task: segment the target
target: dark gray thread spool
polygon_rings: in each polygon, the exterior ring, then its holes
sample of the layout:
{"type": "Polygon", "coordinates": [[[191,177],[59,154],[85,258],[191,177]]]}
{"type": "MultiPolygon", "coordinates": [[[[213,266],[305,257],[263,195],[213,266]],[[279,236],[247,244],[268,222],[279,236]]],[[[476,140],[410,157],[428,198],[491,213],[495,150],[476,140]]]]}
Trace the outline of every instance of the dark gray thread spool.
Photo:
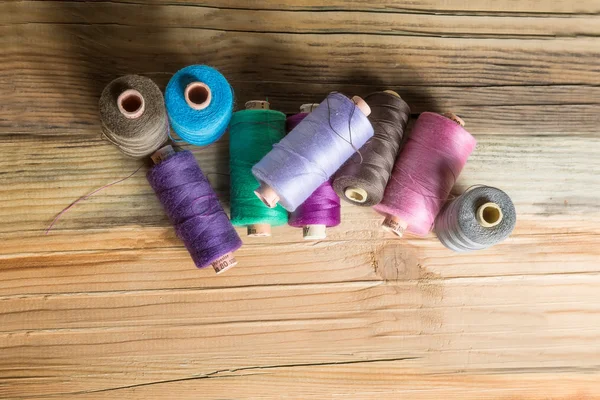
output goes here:
{"type": "Polygon", "coordinates": [[[459,197],[446,204],[436,219],[434,229],[440,241],[448,248],[457,252],[466,252],[488,248],[506,239],[512,232],[516,223],[516,212],[513,202],[507,194],[497,188],[485,186],[477,186],[468,190],[459,197]]]}
{"type": "Polygon", "coordinates": [[[396,159],[401,147],[403,135],[410,116],[410,108],[395,91],[387,90],[373,93],[364,98],[373,111],[369,117],[374,129],[374,136],[364,145],[336,172],[333,184],[334,189],[339,197],[353,204],[368,207],[378,204],[382,199],[396,159]]]}
{"type": "Polygon", "coordinates": [[[151,155],[166,143],[168,139],[168,130],[166,110],[162,93],[158,87],[151,79],[135,75],[127,75],[114,80],[105,87],[99,101],[99,105],[103,136],[117,147],[125,154],[134,158],[141,158],[151,155]]]}

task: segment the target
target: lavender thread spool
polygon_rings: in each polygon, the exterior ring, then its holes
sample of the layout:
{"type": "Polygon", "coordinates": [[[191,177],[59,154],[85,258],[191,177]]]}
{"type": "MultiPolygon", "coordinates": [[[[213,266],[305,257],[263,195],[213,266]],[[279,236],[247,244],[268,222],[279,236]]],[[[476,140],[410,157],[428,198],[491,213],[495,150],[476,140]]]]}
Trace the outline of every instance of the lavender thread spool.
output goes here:
{"type": "Polygon", "coordinates": [[[175,228],[177,235],[184,243],[198,268],[203,268],[211,264],[217,274],[221,273],[237,264],[233,252],[243,245],[240,239],[219,202],[207,179],[202,172],[193,155],[190,151],[175,152],[171,146],[165,146],[152,155],[152,159],[156,165],[148,171],[147,178],[164,208],[175,228]]]}
{"type": "MultiPolygon", "coordinates": [[[[306,201],[299,206],[296,210],[290,213],[288,225],[303,228],[303,238],[306,240],[319,240],[327,238],[327,227],[331,227],[339,225],[341,221],[340,206],[340,199],[334,190],[330,181],[328,180],[317,188],[306,201]]],[[[320,104],[312,104],[303,104],[300,108],[301,113],[287,118],[287,130],[291,131],[311,112],[320,104]]]]}
{"type": "Polygon", "coordinates": [[[369,139],[373,136],[373,129],[367,117],[370,113],[370,108],[361,97],[355,96],[351,100],[340,93],[332,92],[320,105],[253,167],[252,172],[260,183],[260,187],[254,192],[268,207],[274,207],[278,202],[289,211],[293,211],[301,204],[322,184],[330,178],[333,173],[369,139]]]}

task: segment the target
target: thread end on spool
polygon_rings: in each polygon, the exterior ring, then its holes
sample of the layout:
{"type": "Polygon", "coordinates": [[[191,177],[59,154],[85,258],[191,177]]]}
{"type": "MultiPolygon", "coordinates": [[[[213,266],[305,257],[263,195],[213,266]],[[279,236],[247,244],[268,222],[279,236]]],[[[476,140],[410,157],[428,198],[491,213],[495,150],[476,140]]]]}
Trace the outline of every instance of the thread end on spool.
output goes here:
{"type": "Polygon", "coordinates": [[[215,270],[216,274],[220,274],[237,265],[237,261],[234,255],[231,252],[224,255],[215,261],[211,264],[215,270]]]}
{"type": "Polygon", "coordinates": [[[263,182],[261,182],[260,187],[254,191],[255,195],[267,206],[270,208],[274,208],[277,204],[280,198],[274,190],[263,182]]]}
{"type": "Polygon", "coordinates": [[[198,110],[202,110],[209,106],[211,102],[212,98],[212,93],[210,87],[202,82],[196,81],[188,84],[184,92],[184,95],[187,105],[193,109],[198,110]]]}
{"type": "Polygon", "coordinates": [[[400,98],[400,96],[396,91],[390,90],[384,90],[384,92],[392,95],[396,97],[400,98]]]}
{"type": "Polygon", "coordinates": [[[402,237],[407,227],[407,223],[398,217],[392,215],[388,215],[385,219],[382,224],[382,228],[387,231],[393,233],[399,237],[402,237]]]}
{"type": "Polygon", "coordinates": [[[371,112],[371,110],[368,104],[359,96],[354,96],[353,95],[352,100],[360,110],[365,116],[369,116],[371,112]]]}
{"type": "Polygon", "coordinates": [[[361,204],[366,202],[368,198],[368,193],[363,188],[357,187],[348,187],[344,190],[344,194],[347,199],[355,203],[361,203],[361,204]]]}
{"type": "Polygon", "coordinates": [[[266,110],[270,109],[270,104],[268,101],[262,100],[250,100],[245,103],[245,107],[247,110],[254,109],[266,109],[266,110]]]}
{"type": "Polygon", "coordinates": [[[144,113],[145,109],[145,102],[143,97],[140,92],[134,89],[128,89],[119,95],[117,99],[117,105],[119,110],[124,117],[131,119],[137,119],[144,113]]]}
{"type": "Polygon", "coordinates": [[[313,224],[311,225],[307,225],[303,227],[303,238],[306,240],[319,240],[327,238],[326,229],[326,225],[322,224],[313,224]]]}
{"type": "Polygon", "coordinates": [[[271,225],[267,224],[255,224],[253,225],[249,225],[247,228],[247,235],[251,237],[270,237],[271,235],[271,225]]]}
{"type": "Polygon", "coordinates": [[[309,113],[311,112],[319,106],[319,104],[317,103],[307,103],[302,105],[301,104],[300,109],[301,113],[309,113]]]}
{"type": "Polygon", "coordinates": [[[477,210],[476,217],[478,222],[482,227],[489,228],[496,226],[501,223],[503,218],[503,214],[501,209],[497,204],[492,202],[488,202],[480,206],[477,210]]]}
{"type": "Polygon", "coordinates": [[[465,124],[464,120],[455,114],[451,112],[447,112],[449,113],[444,113],[443,115],[463,127],[465,126],[465,124]]]}

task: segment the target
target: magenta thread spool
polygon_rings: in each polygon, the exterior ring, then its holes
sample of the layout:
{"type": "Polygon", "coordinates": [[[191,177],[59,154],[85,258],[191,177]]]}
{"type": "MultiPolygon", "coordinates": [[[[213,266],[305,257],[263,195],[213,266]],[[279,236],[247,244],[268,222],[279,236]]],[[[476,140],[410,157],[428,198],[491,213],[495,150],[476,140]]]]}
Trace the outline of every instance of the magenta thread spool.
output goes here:
{"type": "Polygon", "coordinates": [[[405,231],[420,236],[427,234],[432,228],[435,218],[440,211],[458,177],[475,147],[477,141],[463,128],[464,122],[454,114],[441,115],[425,111],[417,120],[410,136],[396,161],[382,201],[373,208],[385,216],[383,227],[401,237],[405,231]]]}

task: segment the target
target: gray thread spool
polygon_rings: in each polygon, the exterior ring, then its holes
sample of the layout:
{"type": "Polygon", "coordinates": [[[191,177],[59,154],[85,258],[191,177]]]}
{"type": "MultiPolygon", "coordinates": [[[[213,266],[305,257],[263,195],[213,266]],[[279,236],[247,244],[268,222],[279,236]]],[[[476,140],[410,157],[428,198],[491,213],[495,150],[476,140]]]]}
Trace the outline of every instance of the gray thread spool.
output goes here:
{"type": "Polygon", "coordinates": [[[435,231],[441,243],[448,248],[457,252],[466,252],[488,248],[506,239],[514,229],[516,222],[516,212],[513,202],[507,194],[497,188],[485,186],[477,186],[469,189],[459,197],[448,203],[436,218],[435,225],[435,231]]]}
{"type": "Polygon", "coordinates": [[[127,75],[114,80],[105,87],[99,101],[100,115],[102,123],[102,132],[105,138],[117,147],[125,154],[134,158],[142,158],[150,155],[157,151],[168,139],[168,130],[166,110],[162,93],[158,87],[151,79],[135,75],[127,75]]]}

